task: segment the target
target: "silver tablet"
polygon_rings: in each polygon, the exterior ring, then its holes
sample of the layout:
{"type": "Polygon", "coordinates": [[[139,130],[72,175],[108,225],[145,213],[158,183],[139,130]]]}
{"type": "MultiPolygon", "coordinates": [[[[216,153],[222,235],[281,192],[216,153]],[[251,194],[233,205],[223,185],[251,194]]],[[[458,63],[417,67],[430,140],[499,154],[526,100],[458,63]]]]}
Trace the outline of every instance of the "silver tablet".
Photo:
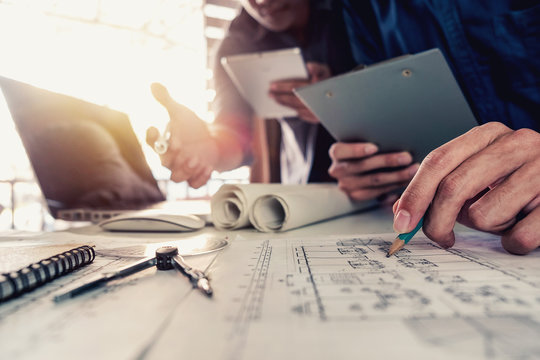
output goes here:
{"type": "Polygon", "coordinates": [[[283,106],[274,101],[269,95],[270,84],[274,81],[288,79],[307,79],[308,75],[300,48],[291,48],[282,50],[236,55],[221,58],[221,62],[228,75],[244,98],[252,107],[257,115],[263,118],[274,118],[292,116],[298,115],[293,109],[283,106]]]}
{"type": "Polygon", "coordinates": [[[371,66],[295,90],[298,97],[317,115],[321,122],[335,139],[344,142],[369,141],[377,144],[382,152],[407,151],[411,152],[415,160],[419,162],[432,150],[460,135],[478,124],[441,52],[437,48],[417,54],[398,58],[371,66]]]}

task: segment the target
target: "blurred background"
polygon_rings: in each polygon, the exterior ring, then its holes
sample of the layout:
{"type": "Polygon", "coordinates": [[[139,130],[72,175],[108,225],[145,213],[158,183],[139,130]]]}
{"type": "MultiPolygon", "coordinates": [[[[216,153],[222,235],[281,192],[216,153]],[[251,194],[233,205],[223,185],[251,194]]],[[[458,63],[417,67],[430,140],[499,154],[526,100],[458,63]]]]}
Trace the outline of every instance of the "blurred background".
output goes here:
{"type": "MultiPolygon", "coordinates": [[[[196,112],[204,121],[214,121],[208,106],[216,93],[211,88],[213,51],[223,36],[226,28],[238,10],[238,0],[0,0],[0,75],[128,113],[151,169],[169,199],[198,198],[212,195],[223,182],[248,182],[249,168],[243,168],[227,173],[214,173],[207,186],[196,190],[188,187],[185,182],[177,184],[168,181],[169,171],[160,164],[158,157],[144,141],[146,129],[151,125],[163,130],[168,120],[167,112],[152,98],[150,84],[157,81],[165,84],[174,98],[196,112]]],[[[54,226],[52,217],[48,214],[24,149],[15,128],[3,97],[0,92],[0,207],[0,229],[47,230],[54,226]]]]}

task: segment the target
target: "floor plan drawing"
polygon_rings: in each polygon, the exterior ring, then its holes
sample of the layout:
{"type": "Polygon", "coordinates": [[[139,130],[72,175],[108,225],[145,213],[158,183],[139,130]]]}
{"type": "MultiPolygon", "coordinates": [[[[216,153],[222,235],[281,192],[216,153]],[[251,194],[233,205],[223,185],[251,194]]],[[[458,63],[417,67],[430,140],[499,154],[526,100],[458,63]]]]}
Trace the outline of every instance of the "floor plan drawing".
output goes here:
{"type": "Polygon", "coordinates": [[[299,346],[298,358],[323,359],[329,356],[354,355],[356,346],[361,346],[363,354],[394,355],[405,349],[416,348],[410,355],[419,358],[451,358],[457,355],[473,358],[533,358],[540,355],[540,345],[537,340],[540,333],[540,254],[536,252],[524,258],[504,253],[496,236],[473,233],[459,234],[455,248],[445,250],[420,235],[394,257],[386,258],[386,253],[395,235],[360,236],[351,238],[268,239],[259,241],[237,239],[232,246],[234,252],[224,253],[217,261],[216,291],[227,295],[220,299],[220,311],[211,313],[214,321],[210,334],[217,328],[228,333],[227,343],[222,346],[229,359],[250,359],[257,353],[260,358],[277,358],[286,352],[290,354],[290,346],[299,346]],[[259,354],[260,344],[266,344],[267,353],[259,354]]]}
{"type": "Polygon", "coordinates": [[[63,278],[3,306],[0,312],[0,345],[2,357],[27,359],[38,353],[44,357],[52,357],[60,350],[71,353],[92,344],[80,358],[100,358],[113,352],[118,359],[149,359],[176,358],[229,360],[270,359],[320,360],[353,358],[476,359],[535,359],[540,357],[540,249],[526,256],[516,256],[505,253],[497,236],[474,232],[457,233],[456,246],[444,250],[419,233],[404,249],[388,259],[385,255],[396,234],[294,237],[268,234],[246,237],[240,235],[232,238],[223,250],[190,259],[196,267],[208,269],[214,295],[210,298],[193,289],[185,277],[178,273],[149,269],[59,304],[52,302],[55,293],[71,283],[95,272],[117,267],[134,259],[119,257],[110,252],[73,276],[63,278]],[[24,331],[12,332],[21,323],[25,323],[24,331]],[[6,341],[10,336],[17,341],[6,341]]]}

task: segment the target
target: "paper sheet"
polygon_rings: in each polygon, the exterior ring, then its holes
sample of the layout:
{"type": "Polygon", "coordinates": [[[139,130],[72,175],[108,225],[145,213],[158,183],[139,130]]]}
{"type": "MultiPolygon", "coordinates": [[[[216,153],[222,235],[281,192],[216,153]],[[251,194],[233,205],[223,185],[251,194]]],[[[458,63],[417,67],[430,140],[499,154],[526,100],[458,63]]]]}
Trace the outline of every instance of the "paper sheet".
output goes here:
{"type": "Polygon", "coordinates": [[[258,230],[264,232],[270,232],[285,231],[323,220],[346,214],[373,206],[375,202],[354,202],[334,184],[283,185],[279,184],[253,184],[235,185],[225,184],[212,198],[211,204],[212,218],[215,226],[222,229],[237,229],[252,225],[258,230]]]}
{"type": "MultiPolygon", "coordinates": [[[[66,357],[82,359],[213,359],[217,360],[284,359],[304,360],[360,358],[441,359],[532,359],[540,356],[540,249],[525,257],[509,255],[501,248],[498,236],[475,233],[458,233],[455,249],[443,250],[419,234],[396,257],[386,258],[385,254],[395,234],[297,238],[259,234],[255,237],[231,239],[231,245],[218,255],[209,271],[215,296],[209,299],[193,289],[185,278],[173,271],[160,272],[151,269],[57,305],[51,300],[56,291],[87,274],[120,265],[126,259],[98,257],[93,264],[0,307],[0,358],[19,359],[55,359],[66,357]]],[[[192,264],[199,267],[212,262],[217,253],[212,253],[192,264]]]]}
{"type": "Polygon", "coordinates": [[[459,233],[455,249],[445,250],[419,235],[395,257],[386,258],[385,254],[395,235],[277,240],[236,240],[215,264],[214,279],[216,298],[213,304],[200,303],[194,296],[177,309],[169,327],[152,347],[146,358],[157,359],[165,355],[162,349],[170,349],[173,345],[180,350],[171,354],[192,359],[331,359],[362,358],[448,359],[537,358],[540,354],[540,250],[525,257],[509,255],[501,247],[498,237],[477,233],[459,233]],[[192,324],[189,337],[178,337],[183,324],[192,324]]]}

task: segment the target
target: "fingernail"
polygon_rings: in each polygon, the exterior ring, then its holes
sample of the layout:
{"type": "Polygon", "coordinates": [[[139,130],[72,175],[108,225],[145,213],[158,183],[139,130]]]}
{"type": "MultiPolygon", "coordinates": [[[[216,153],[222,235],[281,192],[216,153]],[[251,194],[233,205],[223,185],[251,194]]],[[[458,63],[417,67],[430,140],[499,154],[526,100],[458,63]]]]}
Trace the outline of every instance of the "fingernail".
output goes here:
{"type": "Polygon", "coordinates": [[[412,160],[411,156],[408,154],[400,154],[397,159],[398,164],[400,165],[404,165],[409,164],[412,160]]]}
{"type": "Polygon", "coordinates": [[[367,144],[364,148],[364,152],[366,155],[370,155],[376,153],[378,150],[377,146],[373,144],[367,144]]]}
{"type": "Polygon", "coordinates": [[[395,231],[399,233],[405,233],[409,231],[408,227],[409,227],[410,220],[411,218],[410,213],[405,210],[399,210],[397,214],[394,219],[394,223],[393,226],[395,231]]]}

